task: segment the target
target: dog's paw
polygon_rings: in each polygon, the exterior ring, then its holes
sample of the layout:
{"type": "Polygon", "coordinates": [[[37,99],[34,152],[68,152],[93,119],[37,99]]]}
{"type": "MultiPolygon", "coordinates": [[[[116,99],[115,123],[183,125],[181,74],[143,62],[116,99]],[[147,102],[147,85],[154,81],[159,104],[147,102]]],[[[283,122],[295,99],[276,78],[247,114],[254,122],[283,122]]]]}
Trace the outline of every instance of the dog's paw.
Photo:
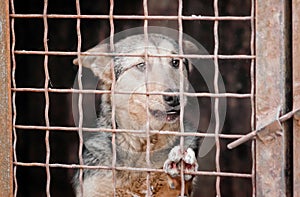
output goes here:
{"type": "MultiPolygon", "coordinates": [[[[198,167],[197,158],[196,160],[195,152],[190,148],[186,149],[182,154],[180,146],[175,146],[170,152],[168,156],[168,158],[165,162],[163,168],[166,173],[173,178],[180,176],[181,167],[183,162],[183,168],[188,172],[193,172],[197,171],[198,167]]],[[[189,174],[185,174],[184,177],[185,181],[190,181],[193,177],[193,175],[189,174]]]]}

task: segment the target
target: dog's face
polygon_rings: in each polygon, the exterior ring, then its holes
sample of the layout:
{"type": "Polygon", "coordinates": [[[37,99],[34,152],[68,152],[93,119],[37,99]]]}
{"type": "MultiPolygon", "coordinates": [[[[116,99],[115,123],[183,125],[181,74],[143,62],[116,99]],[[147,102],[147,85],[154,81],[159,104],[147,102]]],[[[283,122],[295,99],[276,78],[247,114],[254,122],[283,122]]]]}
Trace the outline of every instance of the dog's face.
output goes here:
{"type": "MultiPolygon", "coordinates": [[[[186,105],[186,98],[180,99],[179,93],[181,82],[185,92],[188,88],[187,73],[190,65],[186,58],[168,57],[168,55],[178,54],[178,44],[170,38],[156,34],[150,34],[146,48],[144,41],[144,35],[137,35],[128,37],[120,41],[115,44],[115,53],[121,53],[138,54],[138,57],[130,56],[119,56],[111,58],[100,56],[87,56],[83,57],[83,65],[92,69],[95,74],[104,82],[106,89],[110,89],[112,82],[111,63],[113,62],[116,82],[113,90],[117,93],[113,95],[114,99],[117,125],[121,128],[142,130],[146,128],[147,119],[149,122],[149,128],[155,130],[178,130],[179,126],[180,105],[186,105]],[[172,95],[161,95],[160,92],[167,93],[176,93],[172,95]],[[162,57],[152,57],[156,55],[164,56],[162,57]],[[149,56],[145,59],[145,53],[149,56]],[[146,92],[151,94],[145,95],[146,92]]],[[[107,52],[107,46],[99,45],[89,51],[102,52],[107,52]]]]}

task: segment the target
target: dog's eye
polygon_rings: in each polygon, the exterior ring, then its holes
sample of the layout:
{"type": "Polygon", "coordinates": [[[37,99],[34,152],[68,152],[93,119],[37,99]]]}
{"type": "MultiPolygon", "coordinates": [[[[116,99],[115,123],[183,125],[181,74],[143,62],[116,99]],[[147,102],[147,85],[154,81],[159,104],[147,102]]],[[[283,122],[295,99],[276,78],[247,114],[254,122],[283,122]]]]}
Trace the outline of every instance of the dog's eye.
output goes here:
{"type": "Polygon", "coordinates": [[[136,66],[139,70],[143,72],[145,69],[145,64],[146,63],[142,62],[136,65],[136,66]]]}
{"type": "Polygon", "coordinates": [[[180,60],[178,59],[172,59],[171,63],[174,68],[179,68],[180,60]]]}

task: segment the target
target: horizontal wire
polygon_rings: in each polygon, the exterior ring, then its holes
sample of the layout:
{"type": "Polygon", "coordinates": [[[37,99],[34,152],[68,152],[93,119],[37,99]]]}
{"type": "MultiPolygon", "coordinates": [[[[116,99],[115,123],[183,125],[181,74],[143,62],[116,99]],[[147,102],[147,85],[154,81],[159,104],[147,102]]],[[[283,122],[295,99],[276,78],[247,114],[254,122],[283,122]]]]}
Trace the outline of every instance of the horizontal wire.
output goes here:
{"type": "MultiPolygon", "coordinates": [[[[28,163],[22,162],[14,162],[13,161],[14,165],[28,167],[42,167],[61,168],[67,168],[78,169],[76,168],[85,169],[98,169],[107,170],[111,170],[114,168],[107,166],[100,166],[102,165],[96,166],[81,165],[75,164],[59,164],[53,163],[47,164],[35,162],[28,163]]],[[[220,176],[227,177],[248,178],[252,178],[252,174],[242,173],[221,172],[209,171],[195,171],[197,172],[184,171],[185,174],[208,176],[220,176]]],[[[113,169],[117,170],[128,171],[149,172],[156,172],[165,173],[163,169],[146,168],[126,167],[116,167],[113,169]]]]}
{"type": "MultiPolygon", "coordinates": [[[[78,93],[93,94],[111,94],[111,91],[105,90],[98,90],[88,89],[84,90],[74,89],[68,89],[42,88],[12,88],[10,89],[14,92],[25,92],[42,93],[46,91],[54,93],[73,93],[80,94],[78,93]]],[[[219,94],[213,93],[204,92],[200,93],[195,93],[186,92],[182,93],[186,96],[191,97],[201,97],[222,98],[228,97],[235,98],[250,98],[252,94],[248,93],[243,94],[237,93],[217,93],[219,94]]],[[[127,94],[136,95],[159,95],[172,96],[176,96],[180,94],[181,93],[163,92],[141,92],[121,91],[114,91],[114,94],[122,94],[129,95],[127,94]]]]}
{"type": "MultiPolygon", "coordinates": [[[[250,16],[219,16],[217,17],[213,16],[209,16],[194,15],[190,16],[181,16],[182,20],[202,20],[213,21],[217,20],[222,21],[234,20],[241,21],[249,21],[253,18],[250,16]]],[[[178,16],[161,16],[157,15],[151,16],[137,15],[113,15],[112,17],[114,20],[117,19],[121,19],[142,20],[178,20],[178,16]]],[[[109,19],[110,17],[109,15],[76,15],[68,14],[70,15],[60,14],[47,14],[46,16],[47,18],[58,19],[109,19]]],[[[46,17],[42,14],[10,14],[11,19],[12,18],[41,18],[46,17]]]]}
{"type": "MultiPolygon", "coordinates": [[[[55,51],[44,51],[24,50],[15,50],[14,52],[15,54],[24,55],[47,55],[68,56],[77,56],[79,52],[75,52],[55,51]]],[[[150,54],[147,56],[152,57],[168,57],[181,58],[208,59],[212,59],[216,57],[215,55],[208,55],[186,54],[182,55],[178,54],[166,54],[168,55],[162,54],[150,54]]],[[[94,52],[83,52],[79,54],[82,56],[115,56],[138,57],[144,57],[144,55],[143,54],[125,53],[114,53],[94,52]]],[[[255,55],[247,55],[243,54],[245,55],[217,55],[218,60],[219,59],[255,59],[255,55]]]]}
{"type": "MultiPolygon", "coordinates": [[[[18,129],[35,130],[46,130],[67,131],[78,131],[80,127],[73,127],[55,126],[51,126],[47,127],[47,126],[26,125],[14,125],[14,128],[18,129]]],[[[188,132],[182,133],[174,131],[166,131],[154,130],[150,130],[150,134],[170,135],[179,136],[185,136],[206,137],[215,137],[215,133],[208,133],[188,132]]],[[[99,128],[91,128],[83,127],[82,130],[88,132],[110,132],[125,133],[140,134],[146,130],[140,130],[120,129],[99,128]]],[[[237,139],[246,135],[241,134],[219,134],[217,135],[221,138],[228,139],[237,139]]]]}

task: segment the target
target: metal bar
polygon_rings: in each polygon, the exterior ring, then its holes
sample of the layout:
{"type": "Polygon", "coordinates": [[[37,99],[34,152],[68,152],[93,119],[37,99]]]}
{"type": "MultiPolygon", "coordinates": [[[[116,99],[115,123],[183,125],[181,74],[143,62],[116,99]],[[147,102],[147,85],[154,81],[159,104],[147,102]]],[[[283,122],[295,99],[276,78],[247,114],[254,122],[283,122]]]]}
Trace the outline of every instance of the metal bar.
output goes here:
{"type": "MultiPolygon", "coordinates": [[[[218,20],[219,21],[234,20],[247,21],[251,20],[252,16],[201,16],[194,15],[190,16],[182,16],[182,20],[203,20],[214,21],[218,20]]],[[[157,16],[133,15],[113,15],[114,20],[118,19],[139,20],[178,20],[178,16],[157,16]]],[[[73,15],[53,14],[49,14],[45,17],[51,18],[72,19],[79,19],[77,18],[84,19],[108,19],[111,17],[108,15],[73,15]]],[[[10,17],[15,18],[43,18],[43,14],[10,14],[10,17]]]]}
{"type": "MultiPolygon", "coordinates": [[[[48,89],[50,76],[49,78],[48,61],[49,58],[48,55],[45,55],[44,60],[44,69],[45,77],[44,86],[45,92],[44,90],[45,102],[45,108],[44,112],[45,118],[45,122],[47,127],[50,127],[49,112],[50,102],[48,89]]],[[[45,163],[46,167],[46,178],[47,176],[46,185],[46,196],[49,197],[51,196],[50,191],[51,176],[50,171],[49,162],[50,164],[50,144],[49,140],[50,132],[49,130],[46,130],[45,137],[46,155],[46,159],[45,163]]],[[[43,16],[44,30],[43,41],[44,49],[47,53],[48,49],[48,20],[46,16],[48,8],[48,0],[44,0],[43,16]]]]}
{"type": "MultiPolygon", "coordinates": [[[[77,105],[78,105],[79,118],[78,122],[78,126],[79,128],[77,132],[79,140],[78,149],[78,154],[79,164],[83,166],[83,128],[82,130],[83,124],[83,93],[79,93],[78,101],[77,105]]],[[[79,66],[78,71],[77,77],[79,90],[83,90],[82,75],[82,62],[80,56],[81,49],[82,45],[81,30],[80,31],[81,23],[80,18],[77,18],[76,24],[77,42],[77,46],[78,66],[79,66]]],[[[79,169],[79,193],[78,195],[82,197],[84,193],[83,186],[83,169],[79,169]]],[[[76,10],[77,16],[81,15],[80,1],[76,0],[76,10]]]]}
{"type": "MultiPolygon", "coordinates": [[[[179,54],[182,55],[183,53],[183,23],[182,18],[183,4],[182,0],[178,0],[178,30],[179,32],[178,36],[179,54]]],[[[184,78],[182,66],[182,61],[181,59],[180,66],[180,100],[185,100],[183,99],[184,95],[184,78]]],[[[183,133],[185,132],[184,127],[183,118],[184,110],[184,106],[181,102],[180,105],[180,132],[183,133]]],[[[185,190],[184,170],[182,167],[180,172],[181,182],[181,189],[180,196],[184,196],[185,190]]],[[[181,152],[184,152],[184,138],[182,135],[180,138],[180,148],[181,152]]],[[[181,165],[184,166],[183,161],[181,161],[181,165]]]]}
{"type": "MultiPolygon", "coordinates": [[[[73,56],[78,54],[78,52],[55,51],[40,51],[20,50],[15,50],[14,52],[15,54],[26,55],[58,55],[63,56],[67,55],[69,56],[73,56]]],[[[92,52],[81,52],[80,55],[85,56],[116,56],[137,57],[145,57],[143,56],[145,55],[136,53],[137,54],[131,53],[118,53],[92,52]]],[[[189,58],[210,59],[216,58],[215,57],[215,55],[206,55],[188,54],[184,55],[176,54],[170,54],[166,55],[162,54],[150,54],[147,56],[152,57],[168,57],[189,58]]],[[[255,55],[223,55],[217,54],[218,59],[255,59],[255,55]]]]}
{"type": "MultiPolygon", "coordinates": [[[[269,1],[261,0],[257,0],[256,3],[256,85],[256,95],[255,99],[256,109],[256,128],[261,128],[267,123],[278,118],[278,112],[285,112],[286,100],[286,89],[285,84],[286,78],[287,40],[288,33],[285,28],[287,23],[286,14],[286,1],[278,0],[269,1]]],[[[256,139],[256,193],[257,197],[267,196],[278,197],[286,196],[285,163],[285,146],[284,135],[273,135],[267,140],[256,139]]],[[[283,133],[286,131],[283,128],[283,133]]]]}
{"type": "MultiPolygon", "coordinates": [[[[112,107],[111,111],[111,115],[112,129],[116,130],[117,127],[116,122],[116,115],[115,96],[115,89],[116,77],[114,71],[113,73],[114,69],[115,66],[113,61],[111,61],[110,68],[112,72],[111,76],[112,78],[111,91],[111,103],[112,107]]],[[[117,193],[116,186],[117,188],[117,182],[116,169],[115,171],[117,160],[117,156],[116,137],[116,133],[112,131],[112,137],[111,141],[112,147],[112,175],[113,189],[113,193],[115,197],[117,193]]],[[[114,0],[110,0],[109,16],[110,30],[110,40],[109,38],[110,44],[109,42],[110,48],[110,52],[114,52],[115,51],[114,38],[115,29],[113,15],[114,17],[113,11],[114,13],[114,0]]]]}
{"type": "MultiPolygon", "coordinates": [[[[145,50],[143,55],[144,55],[145,62],[146,66],[145,72],[145,76],[146,92],[150,91],[149,90],[147,83],[148,84],[148,76],[149,71],[148,66],[149,62],[148,43],[149,45],[148,28],[148,19],[146,18],[144,20],[143,30],[144,34],[145,50]]],[[[147,138],[146,149],[146,154],[145,158],[148,169],[151,165],[150,156],[150,121],[149,102],[149,97],[147,94],[146,99],[146,110],[147,108],[146,115],[146,134],[147,138]]],[[[146,196],[149,197],[151,196],[151,190],[150,173],[148,170],[146,178],[146,183],[147,187],[146,196]]],[[[149,15],[148,8],[148,2],[147,0],[143,0],[143,8],[144,16],[146,17],[149,15]]]]}
{"type": "Polygon", "coordinates": [[[248,141],[249,140],[254,138],[260,132],[264,130],[276,121],[278,121],[282,123],[287,120],[291,118],[294,114],[296,114],[300,113],[300,108],[298,108],[278,118],[277,118],[270,123],[264,126],[263,127],[253,131],[231,143],[226,146],[230,149],[232,149],[248,141]]]}
{"type": "MultiPolygon", "coordinates": [[[[251,130],[254,130],[255,128],[255,59],[251,59],[250,75],[251,83],[251,130]]],[[[250,20],[251,26],[251,30],[250,49],[250,53],[251,55],[255,55],[255,0],[251,0],[251,22],[250,20]]],[[[252,167],[251,174],[252,172],[252,196],[255,196],[256,192],[256,182],[255,184],[256,168],[255,164],[256,162],[255,154],[256,148],[256,143],[254,139],[251,144],[252,167]]]]}
{"type": "MultiPolygon", "coordinates": [[[[204,92],[198,93],[194,93],[184,92],[185,97],[186,96],[193,97],[208,97],[215,98],[217,97],[222,98],[226,97],[239,98],[250,98],[252,94],[247,94],[227,93],[218,93],[220,94],[212,93],[208,93],[204,92]]],[[[89,94],[87,93],[98,94],[110,94],[111,92],[112,91],[106,90],[99,90],[85,89],[81,90],[77,89],[64,89],[48,88],[48,92],[59,93],[82,93],[89,94]]],[[[161,95],[174,96],[179,95],[179,93],[173,92],[174,93],[162,92],[135,92],[131,93],[128,91],[115,91],[115,94],[122,94],[151,95],[161,95]]],[[[14,92],[36,92],[36,93],[40,92],[44,92],[46,90],[43,88],[12,88],[13,93],[14,92]]]]}
{"type": "MultiPolygon", "coordinates": [[[[200,171],[194,172],[188,171],[184,171],[185,174],[189,174],[201,176],[218,176],[227,177],[248,178],[252,178],[251,174],[241,173],[222,172],[206,171],[200,171]]],[[[50,164],[48,165],[52,168],[73,168],[71,169],[77,168],[84,169],[82,168],[89,169],[97,169],[112,170],[113,168],[114,167],[107,166],[103,166],[99,165],[95,166],[82,165],[72,164],[60,164],[53,163],[55,164],[50,164]]],[[[130,171],[145,172],[157,172],[164,173],[164,169],[145,168],[125,167],[116,167],[116,170],[130,171]]],[[[46,164],[44,163],[33,162],[33,163],[18,162],[14,162],[14,164],[20,166],[33,167],[46,167],[46,164]]]]}
{"type": "MultiPolygon", "coordinates": [[[[220,159],[221,146],[220,142],[219,133],[220,127],[219,106],[219,98],[215,98],[214,101],[214,106],[215,126],[215,137],[216,149],[215,158],[216,172],[221,172],[220,159]]],[[[218,83],[219,77],[218,79],[219,71],[219,61],[217,55],[218,57],[219,47],[219,33],[218,35],[219,27],[219,21],[215,20],[214,23],[214,44],[215,42],[214,51],[214,57],[215,55],[214,62],[214,92],[218,94],[219,92],[219,87],[218,83]]],[[[216,185],[215,183],[216,191],[216,195],[217,197],[221,197],[221,177],[217,175],[216,180],[216,185]]],[[[219,1],[218,0],[214,0],[214,15],[215,17],[219,17],[219,9],[218,5],[219,1]]]]}
{"type": "MultiPolygon", "coordinates": [[[[12,64],[11,77],[12,83],[11,83],[13,88],[16,88],[16,81],[15,77],[16,69],[16,58],[14,52],[16,43],[15,26],[15,20],[13,17],[11,20],[11,56],[12,64]]],[[[12,119],[13,131],[13,161],[16,162],[17,162],[17,150],[16,152],[17,146],[17,132],[15,127],[17,115],[16,102],[16,96],[17,92],[12,92],[12,111],[13,115],[12,119]]],[[[18,193],[18,189],[17,172],[17,166],[13,166],[13,172],[14,182],[13,180],[14,186],[14,196],[16,197],[18,193]]],[[[14,13],[15,13],[15,9],[14,2],[13,0],[10,0],[10,4],[11,12],[14,13]]]]}
{"type": "MultiPolygon", "coordinates": [[[[220,98],[229,97],[234,98],[238,98],[242,99],[243,98],[247,98],[251,97],[251,94],[247,94],[227,93],[217,93],[219,94],[213,93],[208,93],[204,92],[198,93],[193,93],[186,92],[182,93],[186,96],[193,97],[203,97],[220,98]]],[[[49,87],[48,92],[59,93],[76,93],[81,94],[79,93],[91,94],[89,93],[96,94],[111,94],[111,91],[107,90],[97,90],[87,89],[83,90],[75,89],[62,89],[50,88],[49,87]]],[[[179,93],[173,92],[175,93],[161,92],[137,92],[131,93],[127,91],[115,91],[115,94],[123,94],[144,95],[163,95],[172,96],[179,95],[179,93]]],[[[36,93],[40,92],[44,92],[46,90],[43,88],[12,88],[13,93],[14,92],[36,92],[36,93]]]]}
{"type": "MultiPolygon", "coordinates": [[[[53,126],[48,127],[44,126],[23,125],[14,125],[14,128],[20,129],[33,130],[50,130],[55,131],[53,130],[60,131],[78,131],[80,127],[73,127],[53,126]]],[[[174,131],[170,131],[150,130],[150,134],[170,135],[181,136],[188,136],[209,137],[215,137],[215,134],[211,133],[200,133],[188,132],[182,133],[174,131]]],[[[82,130],[88,132],[111,132],[126,133],[139,134],[145,130],[140,130],[120,129],[99,128],[89,128],[83,127],[82,130]]],[[[228,139],[235,139],[240,138],[245,135],[237,134],[219,134],[220,139],[221,138],[228,139]]]]}
{"type": "MultiPolygon", "coordinates": [[[[293,63],[293,69],[292,67],[293,73],[293,109],[300,108],[300,63],[299,59],[300,53],[300,13],[300,0],[292,0],[292,22],[293,20],[292,34],[293,36],[292,41],[293,53],[292,51],[293,60],[292,65],[293,63]]],[[[296,113],[294,117],[293,128],[293,188],[294,196],[299,197],[300,195],[300,158],[298,150],[300,149],[300,114],[296,113]]]]}
{"type": "Polygon", "coordinates": [[[10,73],[11,69],[10,68],[10,35],[9,28],[10,30],[9,21],[9,1],[0,1],[0,64],[0,112],[1,110],[0,118],[0,149],[1,147],[0,156],[0,176],[1,174],[0,183],[0,196],[13,196],[13,181],[12,150],[12,116],[11,101],[10,84],[11,86],[10,73]]]}

